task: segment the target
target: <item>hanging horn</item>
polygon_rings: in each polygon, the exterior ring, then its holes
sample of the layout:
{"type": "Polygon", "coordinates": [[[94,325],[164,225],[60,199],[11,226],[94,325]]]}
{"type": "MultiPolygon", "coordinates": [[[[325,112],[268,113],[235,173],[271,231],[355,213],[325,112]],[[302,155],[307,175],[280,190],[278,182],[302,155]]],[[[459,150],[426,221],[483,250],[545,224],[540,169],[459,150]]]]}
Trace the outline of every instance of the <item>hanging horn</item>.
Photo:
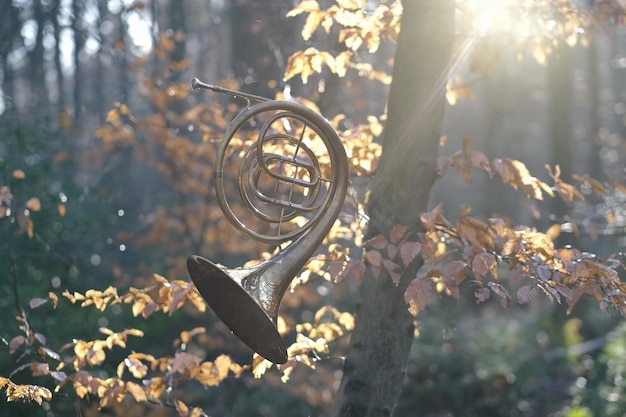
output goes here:
{"type": "Polygon", "coordinates": [[[292,242],[271,258],[254,267],[245,269],[225,269],[199,256],[190,256],[187,261],[188,272],[196,288],[211,308],[239,339],[260,355],[275,363],[285,363],[287,359],[286,346],[276,327],[279,307],[283,296],[292,281],[323,240],[338,216],[343,205],[348,183],[348,167],[346,153],[338,134],[327,120],[310,108],[295,102],[273,100],[204,83],[194,78],[191,84],[193,89],[204,88],[247,100],[247,106],[231,121],[217,150],[214,175],[216,196],[225,217],[241,232],[258,241],[280,245],[288,241],[292,242]],[[225,163],[236,159],[239,163],[237,181],[238,193],[231,192],[232,185],[224,176],[225,163]],[[255,142],[244,152],[228,154],[229,144],[233,149],[251,130],[258,130],[255,142]],[[244,206],[252,221],[245,223],[232,211],[240,206],[244,206]],[[239,206],[231,204],[228,198],[238,198],[239,206]]]}

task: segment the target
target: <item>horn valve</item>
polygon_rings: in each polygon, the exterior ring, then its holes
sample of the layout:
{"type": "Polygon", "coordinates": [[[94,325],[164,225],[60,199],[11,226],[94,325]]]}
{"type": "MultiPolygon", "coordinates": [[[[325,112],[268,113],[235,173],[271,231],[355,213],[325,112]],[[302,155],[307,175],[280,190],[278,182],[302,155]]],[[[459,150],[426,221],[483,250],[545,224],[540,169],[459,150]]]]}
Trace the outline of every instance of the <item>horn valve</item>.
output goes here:
{"type": "Polygon", "coordinates": [[[337,133],[327,120],[310,108],[295,102],[273,100],[205,83],[195,79],[191,83],[193,89],[204,88],[243,99],[247,104],[230,123],[218,147],[215,165],[214,180],[217,199],[224,215],[235,228],[257,241],[279,245],[289,241],[289,244],[271,258],[252,268],[242,269],[227,269],[194,254],[187,259],[187,268],[192,281],[208,305],[239,339],[258,354],[275,363],[284,363],[287,359],[286,346],[276,327],[279,307],[283,296],[291,282],[322,242],[338,216],[344,203],[348,182],[348,167],[346,153],[337,133]],[[232,171],[233,165],[238,163],[236,184],[224,177],[224,170],[232,171]],[[238,152],[232,150],[252,135],[252,141],[246,150],[238,152]]]}

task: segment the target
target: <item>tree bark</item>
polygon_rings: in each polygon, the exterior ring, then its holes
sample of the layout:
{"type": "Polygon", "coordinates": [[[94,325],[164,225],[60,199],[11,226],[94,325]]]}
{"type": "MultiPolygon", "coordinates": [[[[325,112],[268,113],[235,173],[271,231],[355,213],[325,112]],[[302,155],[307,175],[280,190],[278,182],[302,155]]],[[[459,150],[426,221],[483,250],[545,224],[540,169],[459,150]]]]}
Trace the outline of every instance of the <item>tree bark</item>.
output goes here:
{"type": "MultiPolygon", "coordinates": [[[[549,91],[548,110],[552,166],[559,165],[561,172],[561,178],[566,182],[570,181],[573,172],[572,161],[574,156],[572,135],[570,106],[572,95],[571,80],[572,54],[571,47],[564,42],[560,42],[548,58],[548,87],[549,91]]],[[[552,199],[551,214],[555,216],[560,220],[567,214],[566,204],[560,199],[552,199]]]]}
{"type": "MultiPolygon", "coordinates": [[[[387,235],[398,224],[409,226],[414,231],[419,229],[419,214],[427,210],[429,193],[436,176],[436,164],[445,104],[445,89],[454,33],[454,0],[405,0],[401,31],[398,41],[388,104],[388,118],[384,133],[383,152],[370,196],[368,236],[387,235]]],[[[403,272],[399,285],[395,285],[383,271],[377,279],[368,265],[360,289],[361,303],[357,311],[356,323],[345,362],[343,376],[332,410],[334,417],[392,416],[402,386],[407,359],[414,334],[413,318],[408,312],[404,299],[405,288],[415,276],[421,262],[414,262],[403,272]]]]}

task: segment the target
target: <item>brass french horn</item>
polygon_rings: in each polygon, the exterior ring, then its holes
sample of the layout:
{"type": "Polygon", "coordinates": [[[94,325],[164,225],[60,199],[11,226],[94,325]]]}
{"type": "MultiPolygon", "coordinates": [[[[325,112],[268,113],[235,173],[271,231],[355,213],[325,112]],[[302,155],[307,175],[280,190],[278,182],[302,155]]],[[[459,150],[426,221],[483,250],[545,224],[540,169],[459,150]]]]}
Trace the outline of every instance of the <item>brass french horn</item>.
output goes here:
{"type": "Polygon", "coordinates": [[[192,89],[208,89],[246,100],[246,105],[230,123],[218,147],[214,172],[215,192],[221,209],[227,219],[241,232],[258,241],[276,244],[292,242],[269,259],[254,267],[245,269],[225,269],[197,255],[190,256],[187,261],[187,268],[192,281],[208,305],[239,339],[261,356],[275,363],[285,363],[287,359],[286,346],[276,327],[280,303],[291,282],[322,242],[341,211],[348,186],[348,167],[346,153],[338,134],[327,120],[310,108],[295,102],[273,100],[205,83],[195,79],[191,83],[192,89]],[[241,138],[258,129],[258,135],[249,148],[240,154],[227,156],[227,149],[233,140],[241,144],[241,138]],[[233,185],[224,178],[226,159],[239,161],[237,180],[238,192],[230,192],[233,185]],[[262,225],[259,230],[242,221],[233,211],[233,206],[228,199],[235,195],[256,225],[262,225]],[[320,149],[326,159],[320,164],[320,149]]]}

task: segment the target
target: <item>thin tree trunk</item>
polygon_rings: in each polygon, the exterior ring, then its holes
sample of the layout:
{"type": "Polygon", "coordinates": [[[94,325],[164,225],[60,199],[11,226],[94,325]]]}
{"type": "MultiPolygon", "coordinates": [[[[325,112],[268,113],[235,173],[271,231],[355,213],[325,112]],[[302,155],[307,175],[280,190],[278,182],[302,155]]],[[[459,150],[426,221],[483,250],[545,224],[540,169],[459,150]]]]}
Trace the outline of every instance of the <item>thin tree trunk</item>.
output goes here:
{"type": "Polygon", "coordinates": [[[60,6],[61,0],[54,0],[51,16],[55,41],[55,49],[54,64],[56,75],[56,81],[58,93],[57,108],[59,113],[65,111],[66,99],[65,95],[64,80],[61,59],[61,30],[59,20],[60,6]]]}
{"type": "MultiPolygon", "coordinates": [[[[559,165],[562,179],[567,182],[571,180],[573,155],[573,146],[570,110],[570,104],[572,95],[571,86],[571,62],[572,52],[570,46],[561,41],[548,58],[548,86],[549,92],[548,109],[552,166],[559,165]]],[[[562,220],[568,210],[564,203],[559,199],[552,199],[551,214],[562,220]]]]}
{"type": "Polygon", "coordinates": [[[81,22],[81,6],[78,0],[73,0],[72,3],[72,23],[71,23],[73,35],[74,45],[73,61],[74,67],[74,84],[73,88],[74,114],[74,125],[79,127],[81,123],[82,105],[82,76],[80,54],[84,43],[82,29],[80,28],[81,22]]]}
{"type": "Polygon", "coordinates": [[[44,48],[43,41],[46,19],[41,0],[37,0],[34,4],[34,18],[37,25],[37,29],[35,37],[35,46],[31,52],[30,73],[31,97],[30,104],[35,108],[47,112],[49,103],[45,79],[44,58],[44,48]]]}
{"type": "Polygon", "coordinates": [[[105,80],[105,72],[103,56],[104,52],[105,36],[102,32],[102,26],[105,21],[105,17],[108,13],[107,8],[107,4],[103,1],[98,1],[98,9],[97,32],[100,44],[97,53],[95,57],[96,61],[96,81],[94,84],[94,92],[96,99],[96,110],[100,124],[104,123],[107,103],[105,103],[106,99],[105,91],[104,90],[108,80],[105,80]]]}
{"type": "MultiPolygon", "coordinates": [[[[445,105],[444,94],[454,34],[454,0],[404,0],[403,5],[402,28],[398,41],[388,105],[388,118],[384,133],[384,149],[370,197],[370,216],[369,235],[388,235],[395,225],[403,224],[415,231],[419,229],[419,214],[427,210],[428,199],[436,174],[436,163],[445,105]]],[[[405,286],[415,277],[420,262],[415,262],[403,272],[400,283],[396,286],[384,272],[376,279],[368,265],[360,290],[361,302],[344,367],[343,377],[332,410],[333,417],[392,416],[402,386],[407,359],[414,334],[413,318],[408,312],[404,299],[405,286]]]]}
{"type": "Polygon", "coordinates": [[[13,48],[15,39],[19,37],[20,29],[22,24],[18,10],[16,9],[11,0],[0,0],[0,9],[3,11],[0,15],[0,62],[2,73],[2,92],[5,109],[5,113],[16,111],[17,103],[15,99],[15,94],[14,71],[8,57],[13,48]]]}

